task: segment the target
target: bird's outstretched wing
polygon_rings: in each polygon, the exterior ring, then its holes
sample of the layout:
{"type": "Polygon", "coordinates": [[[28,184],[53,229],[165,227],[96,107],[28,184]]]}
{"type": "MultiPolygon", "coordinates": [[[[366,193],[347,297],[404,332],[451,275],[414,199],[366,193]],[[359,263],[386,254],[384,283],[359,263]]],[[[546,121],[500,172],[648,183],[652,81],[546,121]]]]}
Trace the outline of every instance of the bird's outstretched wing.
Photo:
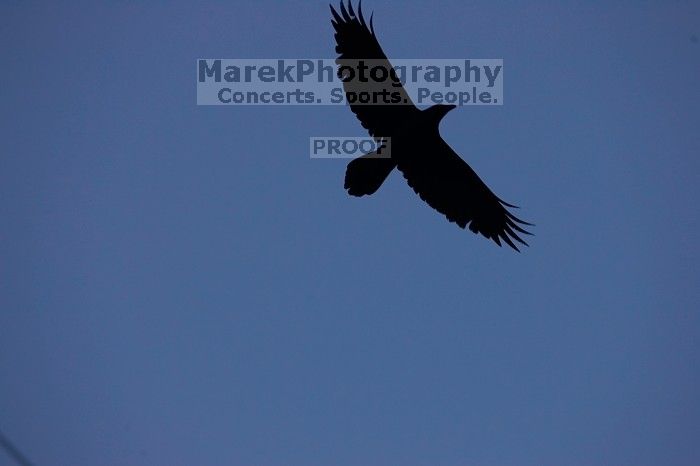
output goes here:
{"type": "MultiPolygon", "coordinates": [[[[345,79],[339,72],[339,76],[343,81],[344,89],[352,110],[370,135],[376,138],[382,138],[391,136],[391,132],[407,118],[419,112],[411,100],[403,86],[395,80],[387,79],[380,81],[371,79],[367,82],[362,82],[356,77],[352,79],[345,79]],[[351,94],[357,95],[361,92],[370,90],[379,93],[385,91],[398,97],[398,102],[392,103],[387,103],[383,100],[375,105],[373,101],[363,104],[350,102],[351,94]]],[[[363,16],[360,2],[356,13],[349,1],[347,9],[341,0],[340,13],[330,6],[333,17],[332,23],[335,30],[336,52],[340,54],[336,62],[340,65],[357,63],[357,60],[369,60],[372,65],[380,67],[396,76],[395,71],[387,58],[378,42],[374,31],[371,17],[368,25],[363,16]]]]}
{"type": "Polygon", "coordinates": [[[446,216],[448,220],[464,228],[468,227],[472,232],[481,234],[501,246],[501,240],[517,251],[519,250],[514,241],[528,245],[518,234],[532,235],[522,227],[531,224],[521,220],[508,211],[506,207],[517,208],[498,198],[486,185],[469,165],[456,154],[448,144],[438,136],[432,146],[431,153],[425,154],[423,158],[415,158],[400,162],[398,166],[408,183],[419,196],[432,207],[446,216]]]}

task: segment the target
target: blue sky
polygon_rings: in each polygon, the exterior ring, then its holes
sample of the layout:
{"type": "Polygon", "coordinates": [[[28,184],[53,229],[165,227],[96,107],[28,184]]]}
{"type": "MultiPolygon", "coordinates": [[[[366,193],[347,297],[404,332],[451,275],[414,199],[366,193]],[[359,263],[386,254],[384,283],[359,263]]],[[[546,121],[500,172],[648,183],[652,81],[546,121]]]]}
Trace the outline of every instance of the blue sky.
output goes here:
{"type": "Polygon", "coordinates": [[[521,205],[520,216],[537,224],[530,248],[518,254],[455,227],[424,204],[395,173],[372,198],[349,198],[343,189],[344,161],[309,159],[309,136],[365,135],[351,111],[341,106],[196,107],[195,59],[202,57],[241,58],[333,57],[334,46],[327,2],[4,2],[0,8],[0,58],[5,69],[0,102],[0,428],[38,465],[438,465],[491,466],[696,465],[700,460],[698,233],[700,123],[700,43],[700,8],[696,2],[638,2],[366,1],[381,43],[390,58],[503,58],[505,106],[457,108],[442,121],[441,133],[502,199],[521,205]]]}

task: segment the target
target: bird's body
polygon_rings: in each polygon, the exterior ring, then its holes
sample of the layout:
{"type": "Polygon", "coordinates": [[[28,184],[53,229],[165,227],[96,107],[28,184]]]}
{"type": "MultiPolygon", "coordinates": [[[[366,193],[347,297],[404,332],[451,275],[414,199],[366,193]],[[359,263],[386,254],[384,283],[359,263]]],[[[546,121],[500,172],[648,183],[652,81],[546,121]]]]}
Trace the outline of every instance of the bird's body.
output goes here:
{"type": "MultiPolygon", "coordinates": [[[[396,92],[401,96],[403,103],[391,104],[350,104],[351,109],[371,135],[379,141],[389,139],[389,158],[377,156],[375,152],[349,162],[345,178],[345,187],[352,196],[373,195],[395,167],[401,172],[411,188],[427,203],[450,221],[492,240],[500,246],[502,240],[518,251],[514,241],[526,244],[517,233],[528,234],[520,225],[530,225],[511,214],[505,207],[515,207],[499,199],[486,185],[471,168],[440,136],[439,123],[446,113],[453,109],[455,105],[435,105],[423,111],[414,106],[403,87],[377,81],[369,83],[370,90],[396,92]]],[[[365,60],[370,60],[394,71],[375,37],[371,18],[368,26],[363,17],[360,5],[356,15],[350,3],[347,10],[341,1],[340,14],[331,6],[337,46],[335,50],[341,54],[337,62],[345,64],[365,60]]],[[[346,95],[367,90],[367,84],[354,79],[343,79],[346,95]]]]}

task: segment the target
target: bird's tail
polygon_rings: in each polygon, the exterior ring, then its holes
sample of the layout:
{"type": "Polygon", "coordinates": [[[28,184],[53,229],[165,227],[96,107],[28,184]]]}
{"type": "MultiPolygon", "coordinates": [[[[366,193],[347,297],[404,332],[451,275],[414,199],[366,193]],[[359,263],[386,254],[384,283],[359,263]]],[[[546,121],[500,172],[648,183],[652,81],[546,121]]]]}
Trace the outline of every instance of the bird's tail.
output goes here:
{"type": "Polygon", "coordinates": [[[344,186],[350,195],[357,196],[370,195],[377,191],[389,174],[396,166],[394,159],[384,156],[378,155],[376,151],[355,159],[349,163],[346,170],[344,186]]]}

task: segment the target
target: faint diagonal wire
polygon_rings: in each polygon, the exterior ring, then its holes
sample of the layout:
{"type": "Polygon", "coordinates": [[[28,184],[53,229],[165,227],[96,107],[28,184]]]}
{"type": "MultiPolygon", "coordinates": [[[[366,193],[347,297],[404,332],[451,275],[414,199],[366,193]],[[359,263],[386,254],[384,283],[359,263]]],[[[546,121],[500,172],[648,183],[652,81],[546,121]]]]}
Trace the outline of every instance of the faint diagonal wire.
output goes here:
{"type": "Polygon", "coordinates": [[[32,466],[32,463],[22,453],[18,448],[14,446],[10,440],[0,431],[0,444],[10,457],[14,459],[19,465],[24,466],[32,466]]]}

